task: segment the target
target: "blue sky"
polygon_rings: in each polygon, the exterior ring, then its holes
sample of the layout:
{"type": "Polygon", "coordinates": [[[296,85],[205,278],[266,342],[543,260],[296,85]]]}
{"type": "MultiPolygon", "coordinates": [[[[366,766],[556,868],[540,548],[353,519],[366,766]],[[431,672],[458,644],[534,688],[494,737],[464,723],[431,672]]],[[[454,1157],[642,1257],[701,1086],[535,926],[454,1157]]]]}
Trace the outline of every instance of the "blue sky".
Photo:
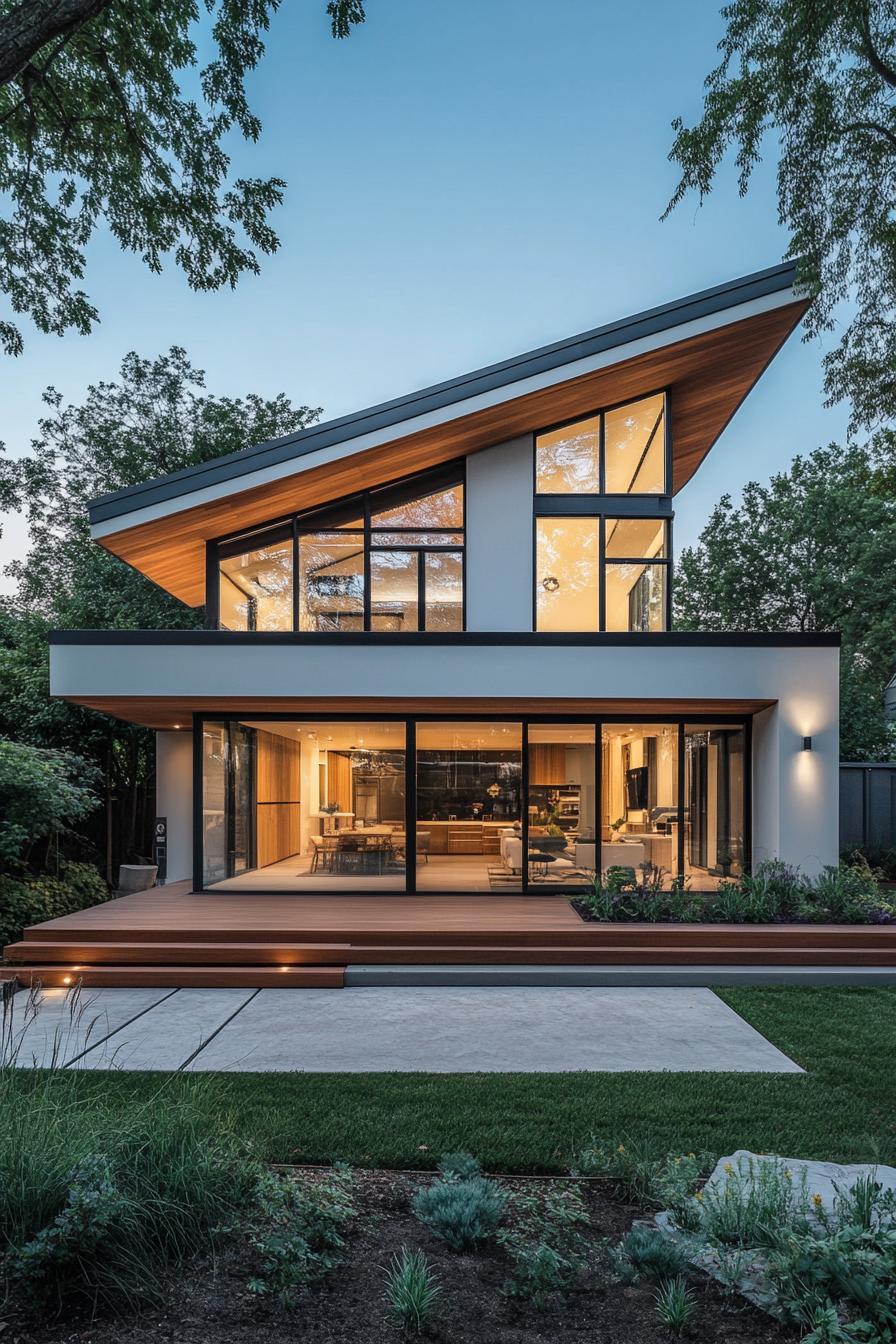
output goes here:
{"type": "MultiPolygon", "coordinates": [[[[323,0],[288,0],[273,22],[268,55],[251,81],[252,101],[265,126],[257,147],[234,146],[234,171],[287,178],[287,200],[274,219],[283,247],[234,292],[195,295],[173,268],[156,278],[102,235],[92,244],[86,288],[101,311],[102,323],[91,336],[44,337],[27,330],[25,356],[0,363],[3,411],[0,434],[12,456],[26,451],[48,382],[76,401],[90,382],[113,376],[128,349],[150,357],[175,343],[185,346],[214,393],[284,393],[335,416],[775,263],[783,257],[788,238],[777,223],[773,165],[764,165],[747,200],[739,199],[730,165],[704,208],[689,200],[663,225],[658,219],[677,180],[667,155],[674,115],[694,121],[722,29],[716,0],[642,0],[622,6],[591,0],[370,0],[368,22],[344,43],[331,40],[323,0]]],[[[676,546],[692,543],[718,496],[785,466],[795,454],[845,435],[846,410],[822,407],[821,359],[831,342],[804,344],[792,337],[676,503],[676,546]]],[[[5,521],[0,561],[22,551],[26,538],[21,523],[5,521]]]]}

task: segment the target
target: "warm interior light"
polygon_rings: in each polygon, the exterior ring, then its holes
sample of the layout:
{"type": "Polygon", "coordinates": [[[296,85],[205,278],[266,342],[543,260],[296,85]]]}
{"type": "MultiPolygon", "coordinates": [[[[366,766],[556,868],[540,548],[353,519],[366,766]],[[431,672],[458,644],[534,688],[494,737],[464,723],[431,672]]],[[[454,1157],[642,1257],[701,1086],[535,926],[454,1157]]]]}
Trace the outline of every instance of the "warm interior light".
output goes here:
{"type": "Polygon", "coordinates": [[[64,976],[63,979],[63,984],[67,985],[71,984],[72,978],[71,976],[64,976]]]}
{"type": "Polygon", "coordinates": [[[178,723],[174,723],[173,727],[176,731],[180,729],[182,725],[178,723]]]}

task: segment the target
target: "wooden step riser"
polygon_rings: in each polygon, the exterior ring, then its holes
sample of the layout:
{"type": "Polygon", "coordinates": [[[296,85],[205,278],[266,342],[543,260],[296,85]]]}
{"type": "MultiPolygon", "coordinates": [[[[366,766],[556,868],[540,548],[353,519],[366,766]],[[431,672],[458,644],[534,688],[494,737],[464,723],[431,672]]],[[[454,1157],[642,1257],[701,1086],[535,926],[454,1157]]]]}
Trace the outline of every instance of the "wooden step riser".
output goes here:
{"type": "Polygon", "coordinates": [[[75,975],[58,966],[32,966],[0,969],[0,980],[16,980],[25,987],[38,984],[45,988],[70,988],[77,984],[87,988],[115,987],[120,988],[310,988],[342,989],[344,982],[344,967],[291,968],[281,971],[271,968],[242,967],[110,966],[84,968],[75,975]]]}
{"type": "MultiPolygon", "coordinates": [[[[198,928],[119,928],[112,930],[99,927],[66,925],[63,940],[69,946],[114,943],[176,944],[281,945],[326,946],[349,945],[382,946],[416,945],[424,938],[429,946],[452,945],[482,946],[511,943],[521,948],[540,946],[546,938],[561,933],[564,938],[589,946],[637,943],[645,948],[682,946],[737,947],[745,944],[774,948],[788,946],[878,948],[896,950],[896,926],[718,925],[582,924],[561,931],[498,929],[491,930],[439,929],[356,929],[341,927],[321,929],[259,929],[248,924],[242,929],[198,928]]],[[[23,939],[30,944],[59,944],[61,930],[48,925],[27,928],[23,939]]]]}
{"type": "Polygon", "coordinates": [[[10,945],[5,950],[6,960],[18,964],[65,964],[69,969],[106,964],[196,965],[279,966],[284,964],[296,966],[344,965],[350,949],[348,944],[286,944],[140,943],[94,943],[90,944],[46,943],[35,941],[10,945]]]}
{"type": "MultiPolygon", "coordinates": [[[[440,964],[661,965],[791,965],[878,967],[896,967],[896,952],[863,949],[767,948],[748,946],[733,948],[680,947],[673,949],[644,948],[640,945],[590,948],[577,945],[519,949],[507,945],[488,947],[405,946],[354,948],[315,966],[291,957],[287,949],[280,950],[275,961],[244,948],[241,959],[218,958],[221,949],[200,949],[206,956],[196,956],[197,949],[145,948],[141,959],[119,954],[114,947],[104,948],[100,957],[62,957],[51,965],[55,974],[75,979],[104,967],[123,969],[131,965],[138,974],[148,965],[176,967],[208,966],[209,970],[233,966],[235,970],[256,968],[256,974],[269,977],[272,984],[289,970],[323,970],[325,965],[440,964]]],[[[22,967],[51,964],[32,957],[22,967]]]]}

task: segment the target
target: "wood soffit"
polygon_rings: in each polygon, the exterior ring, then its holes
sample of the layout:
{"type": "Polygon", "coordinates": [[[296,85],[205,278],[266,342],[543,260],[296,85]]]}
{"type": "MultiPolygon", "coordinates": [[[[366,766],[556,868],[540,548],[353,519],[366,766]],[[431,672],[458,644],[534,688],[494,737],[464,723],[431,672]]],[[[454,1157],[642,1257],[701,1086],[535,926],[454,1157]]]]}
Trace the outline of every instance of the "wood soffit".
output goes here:
{"type": "Polygon", "coordinates": [[[665,387],[669,392],[673,445],[673,493],[677,493],[691,478],[727,424],[808,307],[808,301],[798,301],[517,398],[324,465],[303,469],[303,459],[296,459],[296,474],[108,535],[99,543],[191,607],[205,601],[205,541],[265,522],[463,456],[525,433],[665,387]]]}
{"type": "Polygon", "coordinates": [[[221,715],[250,719],[260,714],[319,716],[330,714],[356,714],[360,716],[434,714],[456,715],[481,714],[536,716],[540,714],[593,717],[600,715],[665,716],[707,715],[751,715],[771,706],[773,700],[676,699],[672,700],[618,699],[505,699],[497,698],[467,699],[392,699],[363,697],[349,699],[244,697],[135,697],[124,696],[66,697],[69,701],[125,721],[154,729],[171,730],[177,726],[188,731],[192,725],[192,714],[221,715]]]}

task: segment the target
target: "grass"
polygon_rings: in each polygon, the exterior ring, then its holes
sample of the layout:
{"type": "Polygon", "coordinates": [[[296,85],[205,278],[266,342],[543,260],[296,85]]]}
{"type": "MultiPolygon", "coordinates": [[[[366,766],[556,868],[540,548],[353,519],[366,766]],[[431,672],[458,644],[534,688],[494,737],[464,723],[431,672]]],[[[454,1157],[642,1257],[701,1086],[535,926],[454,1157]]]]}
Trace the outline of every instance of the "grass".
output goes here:
{"type": "MultiPolygon", "coordinates": [[[[720,997],[809,1072],[805,1075],[731,1074],[415,1074],[281,1074],[207,1075],[195,1103],[205,1108],[211,1130],[225,1114],[266,1160],[277,1162],[325,1162],[340,1160],[363,1166],[432,1168],[444,1151],[475,1151],[486,1169],[507,1172],[564,1171],[573,1152],[593,1134],[607,1142],[632,1137],[658,1156],[670,1150],[728,1152],[738,1147],[817,1159],[896,1163],[896,989],[755,987],[720,991],[720,997]]],[[[68,1095],[125,1111],[160,1091],[190,1090],[196,1080],[183,1075],[86,1072],[63,1080],[68,1095]]],[[[17,1087],[26,1106],[29,1077],[23,1070],[17,1087]]]]}

